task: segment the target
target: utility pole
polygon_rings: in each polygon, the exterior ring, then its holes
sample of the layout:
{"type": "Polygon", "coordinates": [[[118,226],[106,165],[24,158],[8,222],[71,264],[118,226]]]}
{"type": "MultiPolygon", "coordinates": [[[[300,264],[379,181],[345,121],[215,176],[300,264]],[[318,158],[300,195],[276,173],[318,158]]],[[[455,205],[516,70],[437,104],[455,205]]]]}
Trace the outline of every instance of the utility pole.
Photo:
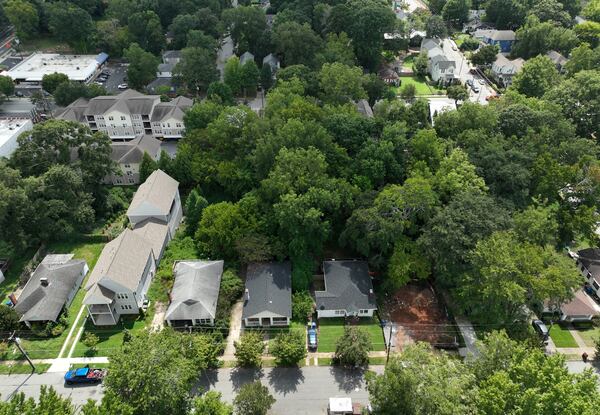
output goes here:
{"type": "Polygon", "coordinates": [[[8,340],[10,342],[11,342],[15,343],[18,348],[25,357],[30,365],[31,365],[33,371],[37,370],[36,369],[35,366],[24,349],[22,347],[20,343],[20,339],[14,335],[17,333],[13,331],[13,332],[8,340]]]}
{"type": "Polygon", "coordinates": [[[393,331],[393,324],[390,320],[389,324],[390,330],[389,334],[389,338],[387,348],[386,362],[386,366],[387,366],[389,359],[391,346],[393,331]]]}

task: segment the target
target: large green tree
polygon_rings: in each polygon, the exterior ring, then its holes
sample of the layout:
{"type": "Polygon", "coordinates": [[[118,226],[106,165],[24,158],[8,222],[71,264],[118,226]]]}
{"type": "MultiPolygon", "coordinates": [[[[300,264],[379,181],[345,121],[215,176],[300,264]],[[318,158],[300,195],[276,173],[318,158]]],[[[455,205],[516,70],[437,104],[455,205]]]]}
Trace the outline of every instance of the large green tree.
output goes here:
{"type": "Polygon", "coordinates": [[[356,67],[350,67],[341,63],[325,63],[322,67],[319,73],[319,78],[323,101],[328,103],[341,105],[348,102],[366,98],[367,96],[362,84],[362,72],[360,68],[356,67]]]}
{"type": "Polygon", "coordinates": [[[273,34],[273,43],[277,52],[283,56],[283,61],[286,66],[301,64],[312,66],[315,62],[315,55],[323,46],[323,40],[312,30],[308,24],[300,24],[296,22],[287,22],[276,25],[273,34]]]}
{"type": "Polygon", "coordinates": [[[132,37],[133,41],[137,43],[141,48],[156,55],[160,53],[165,44],[165,38],[159,17],[151,10],[136,12],[128,17],[128,30],[132,37]]]}
{"type": "Polygon", "coordinates": [[[88,12],[72,3],[63,1],[48,4],[48,26],[51,32],[58,38],[81,50],[85,50],[91,41],[94,27],[92,19],[88,12]]]}
{"type": "Polygon", "coordinates": [[[222,17],[223,23],[229,28],[229,32],[234,43],[238,55],[242,55],[245,51],[249,51],[256,55],[260,51],[259,47],[267,29],[267,25],[265,13],[263,9],[259,7],[249,6],[241,6],[224,10],[222,17]]]}
{"type": "Polygon", "coordinates": [[[132,43],[128,49],[124,50],[124,55],[130,63],[127,69],[128,82],[134,89],[140,89],[144,87],[155,78],[159,60],[151,53],[146,51],[137,43],[132,43]]]}
{"type": "Polygon", "coordinates": [[[234,401],[234,406],[237,414],[266,415],[269,410],[276,401],[269,392],[267,387],[261,384],[259,380],[251,383],[247,383],[241,387],[234,401]]]}
{"type": "Polygon", "coordinates": [[[519,73],[515,77],[511,86],[520,93],[530,97],[541,97],[560,82],[560,78],[555,65],[547,56],[537,56],[527,61],[519,73]]]}
{"type": "Polygon", "coordinates": [[[187,86],[191,92],[198,94],[202,91],[206,91],[211,83],[218,80],[218,72],[216,67],[215,56],[214,52],[196,47],[189,47],[182,50],[182,56],[181,60],[176,66],[174,70],[175,76],[179,77],[187,86]]]}
{"type": "Polygon", "coordinates": [[[36,35],[39,29],[39,18],[38,11],[34,5],[28,1],[24,0],[7,0],[2,6],[3,10],[11,24],[14,26],[20,39],[27,39],[36,35]]]}

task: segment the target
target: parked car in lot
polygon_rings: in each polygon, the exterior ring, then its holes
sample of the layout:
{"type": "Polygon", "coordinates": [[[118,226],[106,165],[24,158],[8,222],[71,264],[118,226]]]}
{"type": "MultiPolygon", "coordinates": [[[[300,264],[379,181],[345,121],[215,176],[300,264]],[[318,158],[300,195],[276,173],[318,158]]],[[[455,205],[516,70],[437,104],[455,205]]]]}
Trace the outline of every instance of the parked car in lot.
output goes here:
{"type": "Polygon", "coordinates": [[[538,319],[532,321],[532,325],[534,329],[538,334],[544,341],[548,339],[549,335],[549,330],[545,324],[540,320],[536,320],[538,319]]]}
{"type": "Polygon", "coordinates": [[[473,79],[467,79],[466,84],[467,86],[472,87],[473,85],[473,79]]]}
{"type": "Polygon", "coordinates": [[[481,85],[485,85],[485,83],[486,83],[484,79],[480,79],[478,80],[481,85]]]}
{"type": "Polygon", "coordinates": [[[68,371],[64,377],[66,385],[81,384],[96,384],[102,382],[102,381],[106,374],[106,370],[103,369],[91,368],[88,366],[68,371]]]}
{"type": "Polygon", "coordinates": [[[309,327],[307,335],[308,337],[308,349],[311,351],[316,351],[317,349],[318,344],[317,337],[317,332],[315,323],[313,322],[309,327]]]}
{"type": "Polygon", "coordinates": [[[123,84],[120,84],[116,87],[121,90],[129,88],[127,87],[129,86],[125,83],[121,83],[123,84]]]}
{"type": "Polygon", "coordinates": [[[480,88],[477,85],[473,84],[471,85],[471,89],[472,89],[474,93],[478,93],[480,92],[480,88]]]}

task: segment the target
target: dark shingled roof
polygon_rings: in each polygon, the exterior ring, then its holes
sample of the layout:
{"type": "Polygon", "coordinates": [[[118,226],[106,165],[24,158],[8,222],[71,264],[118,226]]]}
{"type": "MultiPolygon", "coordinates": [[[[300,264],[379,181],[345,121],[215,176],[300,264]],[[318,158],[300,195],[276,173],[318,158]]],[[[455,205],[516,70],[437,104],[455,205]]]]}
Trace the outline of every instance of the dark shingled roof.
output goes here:
{"type": "Polygon", "coordinates": [[[243,313],[242,318],[249,318],[263,312],[268,312],[278,316],[291,318],[291,264],[288,262],[277,263],[272,262],[268,263],[254,263],[247,266],[246,288],[248,291],[248,296],[244,295],[243,313]]]}
{"type": "Polygon", "coordinates": [[[71,260],[62,264],[40,264],[30,278],[22,292],[15,307],[15,311],[21,316],[21,321],[56,321],[68,298],[69,294],[74,288],[83,271],[87,263],[83,260],[71,260]],[[41,278],[47,278],[49,284],[44,287],[41,283],[41,278]]]}
{"type": "Polygon", "coordinates": [[[593,277],[597,278],[600,277],[600,248],[587,248],[577,252],[579,260],[590,273],[593,277]]]}
{"type": "Polygon", "coordinates": [[[372,293],[373,286],[369,274],[367,262],[350,260],[344,261],[337,261],[325,261],[323,264],[325,284],[325,291],[315,291],[316,302],[318,310],[345,310],[349,312],[357,312],[362,309],[372,309],[377,308],[375,297],[372,293]]]}

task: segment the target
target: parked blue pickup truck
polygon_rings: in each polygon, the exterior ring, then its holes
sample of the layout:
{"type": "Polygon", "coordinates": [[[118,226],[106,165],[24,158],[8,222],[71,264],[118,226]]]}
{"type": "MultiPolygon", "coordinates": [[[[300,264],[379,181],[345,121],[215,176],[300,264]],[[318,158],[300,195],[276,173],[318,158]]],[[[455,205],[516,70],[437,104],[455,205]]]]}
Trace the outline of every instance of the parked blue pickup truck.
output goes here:
{"type": "Polygon", "coordinates": [[[76,369],[68,371],[64,377],[66,385],[80,384],[97,383],[101,383],[106,374],[106,371],[102,369],[89,368],[89,365],[85,367],[76,369]]]}

